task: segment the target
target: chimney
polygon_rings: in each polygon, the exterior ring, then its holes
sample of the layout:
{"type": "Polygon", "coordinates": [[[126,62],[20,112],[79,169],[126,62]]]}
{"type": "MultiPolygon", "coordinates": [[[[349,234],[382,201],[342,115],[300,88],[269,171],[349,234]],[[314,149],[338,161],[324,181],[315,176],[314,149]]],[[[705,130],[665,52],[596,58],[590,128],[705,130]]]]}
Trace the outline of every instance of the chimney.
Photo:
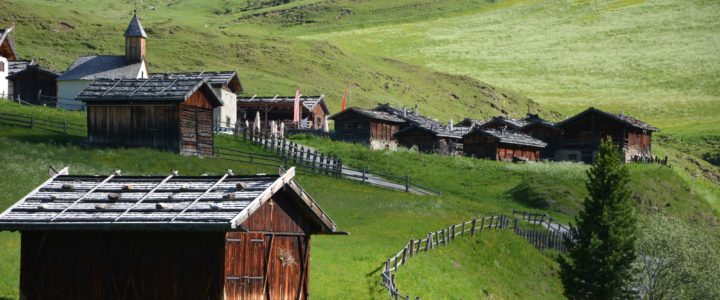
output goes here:
{"type": "Polygon", "coordinates": [[[449,127],[450,131],[452,131],[454,126],[453,121],[451,118],[449,122],[449,127]]]}
{"type": "Polygon", "coordinates": [[[407,117],[407,108],[403,107],[403,117],[407,117]]]}

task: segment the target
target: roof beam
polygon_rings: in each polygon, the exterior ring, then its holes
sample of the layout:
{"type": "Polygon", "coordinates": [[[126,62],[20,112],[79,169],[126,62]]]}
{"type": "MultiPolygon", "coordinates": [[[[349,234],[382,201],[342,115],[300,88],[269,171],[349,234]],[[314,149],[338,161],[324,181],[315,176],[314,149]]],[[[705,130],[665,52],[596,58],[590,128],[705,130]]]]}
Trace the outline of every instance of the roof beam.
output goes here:
{"type": "Polygon", "coordinates": [[[81,201],[92,193],[102,185],[106,183],[110,180],[117,174],[120,172],[116,171],[95,186],[87,192],[82,196],[68,206],[52,218],[51,218],[50,222],[52,222],[68,210],[73,206],[81,201]]]}
{"type": "Polygon", "coordinates": [[[111,222],[115,222],[128,213],[135,207],[138,205],[158,189],[161,185],[165,183],[169,180],[175,175],[171,174],[168,176],[155,186],[135,203],[129,207],[129,208],[111,222]]]}
{"type": "Polygon", "coordinates": [[[101,96],[102,97],[103,97],[109,92],[117,86],[122,80],[122,78],[120,79],[109,89],[104,92],[101,96]]]}
{"type": "Polygon", "coordinates": [[[146,80],[131,93],[128,96],[129,99],[131,97],[141,88],[149,81],[151,80],[149,78],[146,80]]]}
{"type": "Polygon", "coordinates": [[[176,83],[177,79],[174,79],[168,86],[164,88],[160,91],[155,94],[156,96],[159,95],[169,88],[176,83]]]}
{"type": "Polygon", "coordinates": [[[202,194],[195,199],[180,212],[173,217],[169,222],[174,222],[176,218],[177,218],[186,211],[203,197],[206,195],[216,187],[229,176],[230,176],[230,172],[228,172],[224,175],[216,182],[211,186],[202,194]]]}

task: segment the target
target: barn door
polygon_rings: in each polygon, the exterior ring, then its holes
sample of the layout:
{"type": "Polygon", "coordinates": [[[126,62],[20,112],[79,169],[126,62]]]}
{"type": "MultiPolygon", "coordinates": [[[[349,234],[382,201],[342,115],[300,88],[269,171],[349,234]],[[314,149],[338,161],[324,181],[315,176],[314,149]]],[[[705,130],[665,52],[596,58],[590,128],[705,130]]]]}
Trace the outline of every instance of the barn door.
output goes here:
{"type": "Polygon", "coordinates": [[[298,300],[307,298],[307,288],[309,263],[308,240],[306,236],[296,235],[298,236],[274,236],[269,258],[268,262],[267,283],[268,294],[270,295],[269,299],[298,300]]]}
{"type": "Polygon", "coordinates": [[[269,245],[272,242],[270,238],[261,233],[229,233],[226,239],[226,248],[225,293],[226,299],[247,299],[252,300],[261,299],[265,299],[265,278],[269,245]]]}

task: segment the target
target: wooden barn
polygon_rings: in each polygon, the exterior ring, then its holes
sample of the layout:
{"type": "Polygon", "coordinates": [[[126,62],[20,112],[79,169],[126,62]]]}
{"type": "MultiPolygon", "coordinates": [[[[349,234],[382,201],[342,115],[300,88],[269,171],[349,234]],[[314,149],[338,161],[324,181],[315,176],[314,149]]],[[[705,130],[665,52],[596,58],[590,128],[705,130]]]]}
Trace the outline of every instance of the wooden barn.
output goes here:
{"type": "Polygon", "coordinates": [[[56,80],[60,74],[40,67],[34,64],[29,64],[23,69],[6,77],[10,83],[10,88],[11,98],[17,99],[34,104],[56,106],[57,88],[56,80]],[[46,99],[53,99],[49,103],[46,99]]]}
{"type": "Polygon", "coordinates": [[[623,114],[613,114],[591,107],[590,108],[555,125],[564,132],[556,156],[557,160],[581,161],[592,164],[596,152],[599,147],[602,138],[611,137],[613,141],[623,152],[625,161],[630,161],[634,157],[652,157],[651,146],[652,132],[659,130],[644,122],[623,114]]]}
{"type": "Polygon", "coordinates": [[[310,234],[335,234],[335,224],[293,178],[294,168],[277,175],[235,176],[230,173],[220,176],[179,176],[175,173],[167,176],[120,176],[119,171],[109,176],[72,176],[64,169],[31,192],[0,215],[0,230],[21,232],[20,299],[309,299],[310,234]]]}
{"type": "Polygon", "coordinates": [[[159,73],[151,74],[149,78],[158,79],[204,79],[213,87],[214,91],[219,97],[223,105],[214,109],[213,113],[213,117],[215,121],[216,131],[225,128],[231,129],[235,128],[237,121],[237,94],[243,92],[243,88],[238,75],[235,71],[217,71],[213,72],[193,72],[171,73],[159,73]]]}
{"type": "Polygon", "coordinates": [[[540,150],[545,147],[546,143],[521,132],[510,130],[501,130],[476,128],[463,136],[463,150],[466,156],[498,160],[501,161],[540,161],[540,150]]]}
{"type": "Polygon", "coordinates": [[[168,150],[185,155],[213,156],[213,109],[221,105],[221,101],[204,79],[98,79],[89,84],[77,97],[87,105],[88,142],[94,146],[123,147],[144,147],[168,150]]]}
{"type": "Polygon", "coordinates": [[[399,144],[408,148],[416,148],[422,152],[449,155],[455,153],[456,144],[461,143],[462,135],[456,133],[443,126],[439,127],[429,126],[430,127],[417,124],[405,128],[394,134],[399,144]]]}
{"type": "Polygon", "coordinates": [[[564,132],[553,123],[541,118],[536,114],[529,114],[524,120],[526,124],[520,128],[520,131],[546,143],[546,147],[542,148],[540,152],[540,158],[550,160],[555,159],[555,154],[558,149],[560,141],[564,132]]]}
{"type": "Polygon", "coordinates": [[[8,98],[12,93],[9,86],[9,82],[6,77],[13,72],[13,68],[12,64],[19,61],[19,58],[10,35],[14,28],[14,26],[6,29],[4,28],[0,28],[0,98],[8,98]]]}
{"type": "Polygon", "coordinates": [[[395,150],[398,144],[395,135],[400,129],[400,125],[404,123],[404,120],[393,115],[384,112],[372,111],[359,108],[351,107],[330,117],[334,121],[335,127],[335,139],[343,141],[364,144],[368,145],[371,149],[378,150],[384,149],[395,150]]]}
{"type": "MultiPolygon", "coordinates": [[[[240,121],[243,122],[247,120],[252,123],[259,111],[262,123],[262,128],[266,129],[270,129],[270,121],[283,122],[286,128],[293,128],[297,127],[293,123],[294,96],[285,96],[263,97],[254,96],[252,97],[238,97],[237,108],[240,121]]],[[[330,115],[329,110],[324,100],[324,95],[319,96],[301,96],[299,100],[300,104],[300,116],[301,122],[298,124],[300,129],[310,129],[319,130],[323,128],[326,116],[330,115]]]]}

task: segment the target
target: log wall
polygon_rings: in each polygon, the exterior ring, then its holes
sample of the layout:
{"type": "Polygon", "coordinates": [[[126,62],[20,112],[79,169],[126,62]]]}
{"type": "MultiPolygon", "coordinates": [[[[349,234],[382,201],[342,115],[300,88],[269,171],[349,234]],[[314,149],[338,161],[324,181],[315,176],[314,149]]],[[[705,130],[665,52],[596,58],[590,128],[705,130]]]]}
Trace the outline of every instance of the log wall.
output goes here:
{"type": "Polygon", "coordinates": [[[87,117],[89,143],[94,146],[115,147],[146,147],[174,151],[178,151],[179,139],[177,106],[172,104],[158,105],[101,105],[89,103],[87,117]]]}

